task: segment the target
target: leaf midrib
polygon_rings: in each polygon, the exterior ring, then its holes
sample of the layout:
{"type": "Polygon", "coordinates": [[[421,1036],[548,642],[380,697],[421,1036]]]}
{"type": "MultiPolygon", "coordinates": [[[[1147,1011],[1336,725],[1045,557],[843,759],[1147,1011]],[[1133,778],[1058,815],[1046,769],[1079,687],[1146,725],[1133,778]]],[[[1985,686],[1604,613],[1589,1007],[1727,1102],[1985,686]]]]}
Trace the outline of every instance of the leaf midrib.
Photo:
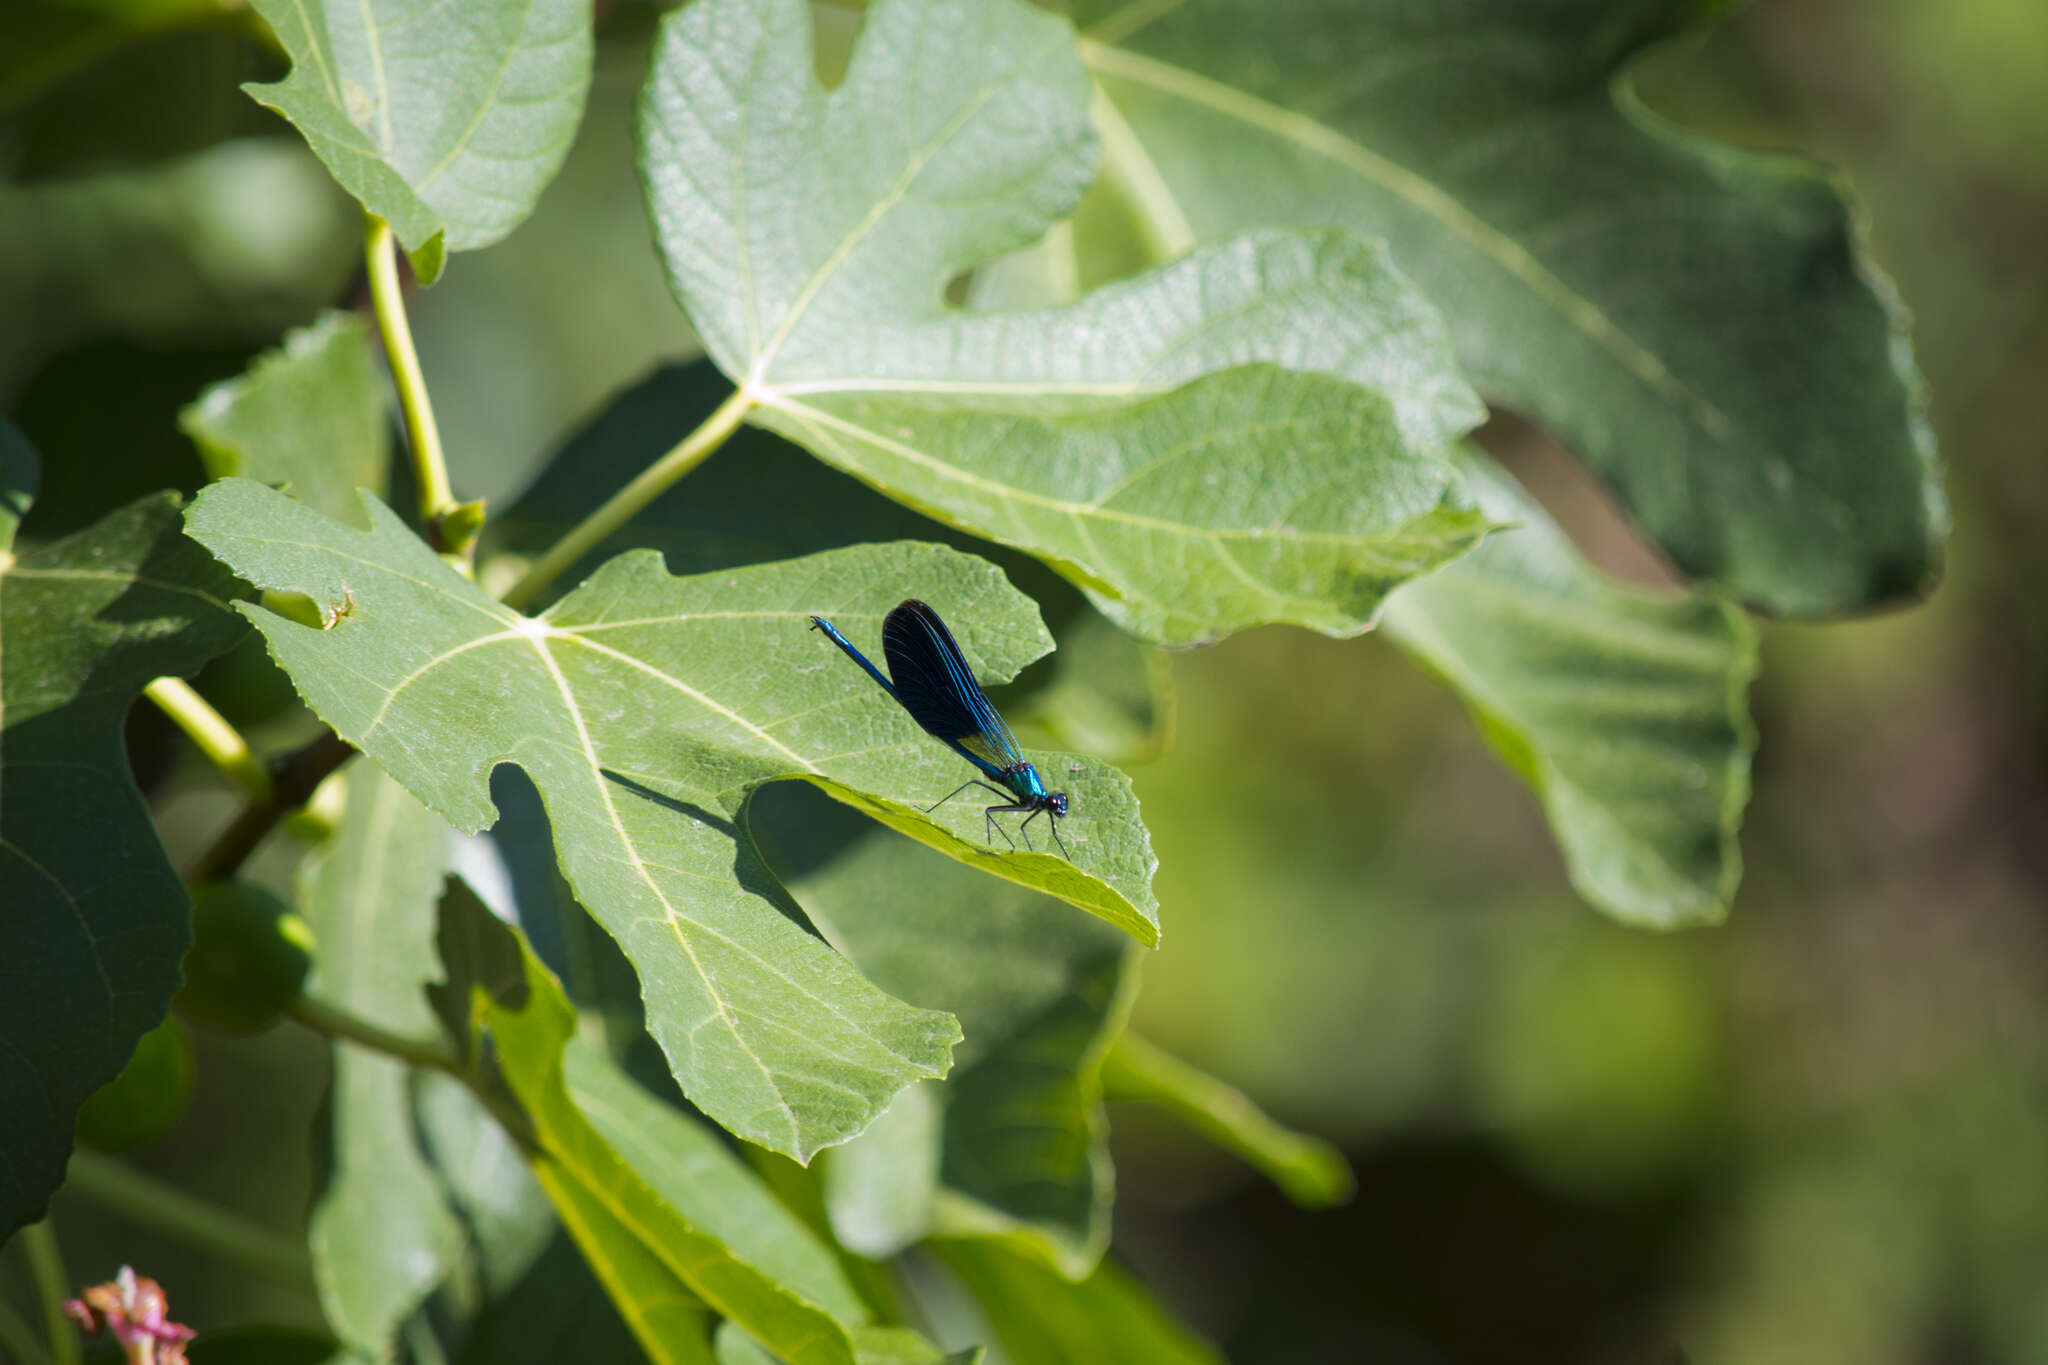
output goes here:
{"type": "MultiPolygon", "coordinates": [[[[648,860],[623,820],[603,778],[603,768],[571,682],[548,644],[548,635],[520,633],[529,640],[555,684],[576,731],[585,765],[598,793],[609,826],[642,882],[661,904],[667,922],[714,1005],[717,1020],[760,1071],[796,1140],[803,1130],[775,1072],[759,1057],[740,1029],[740,1020],[750,1014],[730,1007],[684,931],[683,925],[725,943],[729,949],[743,954],[798,993],[857,1032],[862,1025],[831,1000],[803,987],[775,964],[752,949],[681,913],[664,892],[652,872],[680,873],[724,887],[729,883],[691,870],[648,860]]],[[[706,707],[731,718],[788,756],[807,773],[818,773],[816,766],[741,716],[651,664],[587,640],[576,639],[576,643],[641,670],[685,692],[706,707]]],[[[829,1054],[850,1066],[862,1065],[857,1057],[834,1051],[829,1054]]],[[[844,1092],[859,1099],[859,1092],[842,1085],[844,1092]]],[[[822,1078],[811,1077],[813,1084],[824,1083],[822,1078]]]]}
{"type": "Polygon", "coordinates": [[[1742,432],[1735,418],[1681,380],[1656,354],[1629,335],[1591,300],[1576,291],[1521,245],[1426,178],[1322,122],[1199,73],[1085,37],[1077,40],[1083,61],[1096,73],[1145,85],[1276,136],[1349,169],[1428,214],[1523,283],[1574,328],[1607,353],[1660,400],[1720,445],[1734,444],[1742,432]]]}
{"type": "Polygon", "coordinates": [[[818,772],[814,763],[774,738],[766,730],[697,689],[642,660],[581,637],[600,630],[657,625],[671,626],[700,620],[751,618],[776,619],[802,619],[806,614],[792,611],[690,613],[664,617],[598,621],[570,626],[549,625],[536,639],[535,625],[542,624],[539,618],[521,618],[522,624],[506,630],[478,636],[429,657],[391,687],[362,732],[365,743],[379,729],[400,694],[430,672],[460,656],[480,647],[522,639],[534,639],[537,644],[552,636],[565,638],[637,668],[694,700],[707,709],[725,716],[779,751],[806,772],[818,772]]]}
{"type": "Polygon", "coordinates": [[[602,775],[602,765],[569,681],[543,639],[533,639],[534,649],[556,686],[575,729],[607,821],[636,874],[661,905],[674,938],[702,983],[726,1032],[759,1071],[788,1128],[790,1141],[798,1140],[803,1129],[771,1069],[749,1044],[681,925],[682,919],[643,859],[638,845],[628,832],[602,775]]]}
{"type": "Polygon", "coordinates": [[[424,197],[427,189],[465,150],[493,108],[510,66],[521,48],[537,0],[527,0],[515,40],[505,48],[488,90],[478,103],[476,112],[445,155],[414,188],[416,193],[424,197]]]}
{"type": "Polygon", "coordinates": [[[1084,518],[1125,523],[1193,538],[1265,541],[1276,540],[1349,545],[1361,545],[1374,538],[1341,532],[1308,531],[1290,527],[1274,528],[1245,527],[1209,528],[1086,503],[1071,502],[991,480],[827,411],[775,395],[763,395],[763,404],[805,419],[846,432],[857,439],[878,445],[956,482],[966,483],[998,496],[1041,506],[1079,521],[1084,518]]]}
{"type": "MultiPolygon", "coordinates": [[[[377,89],[377,105],[379,132],[378,149],[380,157],[389,157],[394,136],[390,113],[389,87],[384,65],[380,30],[372,8],[372,0],[359,0],[358,6],[363,20],[368,47],[373,64],[377,89]]],[[[341,106],[345,119],[347,115],[346,104],[342,102],[341,106]]],[[[299,4],[302,14],[304,4],[299,4]]]]}
{"type": "MultiPolygon", "coordinates": [[[[478,99],[472,116],[437,162],[418,181],[408,181],[410,189],[423,200],[428,189],[463,155],[492,111],[512,63],[520,55],[537,0],[526,0],[513,40],[500,53],[488,88],[478,99]]],[[[377,131],[372,146],[377,158],[397,172],[391,160],[395,153],[396,135],[392,120],[392,105],[382,43],[383,31],[375,16],[373,0],[357,0],[374,77],[377,131]]],[[[331,101],[350,125],[354,126],[336,75],[328,59],[325,30],[315,25],[308,13],[305,0],[291,0],[307,38],[309,54],[331,101]]]]}

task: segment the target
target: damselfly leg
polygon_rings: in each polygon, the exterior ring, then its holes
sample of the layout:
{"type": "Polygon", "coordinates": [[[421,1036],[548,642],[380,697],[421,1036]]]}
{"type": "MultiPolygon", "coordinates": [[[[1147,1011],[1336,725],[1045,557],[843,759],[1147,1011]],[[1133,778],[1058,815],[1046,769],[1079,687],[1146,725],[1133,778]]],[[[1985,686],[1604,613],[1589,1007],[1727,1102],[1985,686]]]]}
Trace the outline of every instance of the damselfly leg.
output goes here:
{"type": "Polygon", "coordinates": [[[1057,832],[1058,817],[1043,804],[1034,803],[1030,805],[1009,807],[1009,809],[1027,810],[1032,811],[1020,825],[1020,834],[1025,837],[1027,849],[1030,847],[1027,828],[1030,822],[1042,813],[1047,815],[1049,827],[1053,838],[1062,855],[1072,861],[1071,855],[1066,849],[1057,832]]]}
{"type": "MultiPolygon", "coordinates": [[[[1010,805],[985,807],[985,841],[992,844],[992,837],[986,837],[987,833],[1000,833],[1014,852],[1015,843],[1004,829],[993,820],[993,814],[999,811],[1030,809],[1026,806],[1010,805]]],[[[924,809],[926,813],[930,813],[971,787],[980,787],[1000,797],[1009,798],[1012,794],[983,781],[977,779],[966,782],[938,802],[924,809]]]]}
{"type": "Polygon", "coordinates": [[[884,619],[882,636],[889,672],[886,676],[823,616],[808,619],[869,675],[923,728],[993,780],[971,779],[925,811],[933,811],[973,786],[999,797],[999,803],[985,808],[985,838],[990,844],[999,831],[1013,852],[1017,841],[993,819],[999,813],[1025,813],[1020,829],[1027,851],[1032,848],[1027,825],[1042,810],[1062,856],[1067,853],[1056,822],[1068,812],[1068,797],[1064,792],[1049,791],[982,690],[944,622],[928,605],[910,598],[891,610],[884,619]]]}

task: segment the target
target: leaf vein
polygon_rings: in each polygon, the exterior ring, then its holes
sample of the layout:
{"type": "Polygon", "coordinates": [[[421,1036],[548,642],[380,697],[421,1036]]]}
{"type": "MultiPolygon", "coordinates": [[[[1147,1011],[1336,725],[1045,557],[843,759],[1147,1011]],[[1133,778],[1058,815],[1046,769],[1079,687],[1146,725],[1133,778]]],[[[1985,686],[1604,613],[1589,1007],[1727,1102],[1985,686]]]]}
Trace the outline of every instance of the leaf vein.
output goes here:
{"type": "Polygon", "coordinates": [[[570,640],[584,648],[600,653],[639,670],[696,701],[707,709],[722,715],[774,748],[807,771],[816,771],[809,761],[796,751],[781,743],[760,726],[668,673],[640,659],[597,642],[571,635],[570,640]]]}
{"type": "Polygon", "coordinates": [[[1512,274],[1575,328],[1616,359],[1628,373],[1717,442],[1728,442],[1740,433],[1739,424],[1725,411],[1681,380],[1660,357],[1625,332],[1594,303],[1571,287],[1523,246],[1424,177],[1326,125],[1304,115],[1186,69],[1084,38],[1079,43],[1084,62],[1096,71],[1147,86],[1266,131],[1340,165],[1377,184],[1432,217],[1512,274]]]}
{"type": "Polygon", "coordinates": [[[610,825],[638,876],[663,907],[668,926],[703,985],[706,994],[736,1046],[759,1069],[794,1138],[803,1130],[769,1067],[752,1048],[682,927],[684,921],[644,862],[614,803],[591,737],[570,683],[543,640],[534,640],[535,651],[553,679],[575,727],[585,762],[610,825]]]}
{"type": "MultiPolygon", "coordinates": [[[[492,76],[489,89],[485,92],[470,123],[464,128],[446,154],[415,187],[416,192],[424,196],[426,190],[455,160],[465,149],[494,107],[496,96],[526,37],[527,25],[531,22],[535,0],[527,0],[525,12],[518,26],[518,37],[503,51],[503,59],[492,76]]],[[[507,202],[525,203],[525,195],[498,195],[507,202]]],[[[470,193],[477,193],[477,187],[470,186],[470,193]]]]}

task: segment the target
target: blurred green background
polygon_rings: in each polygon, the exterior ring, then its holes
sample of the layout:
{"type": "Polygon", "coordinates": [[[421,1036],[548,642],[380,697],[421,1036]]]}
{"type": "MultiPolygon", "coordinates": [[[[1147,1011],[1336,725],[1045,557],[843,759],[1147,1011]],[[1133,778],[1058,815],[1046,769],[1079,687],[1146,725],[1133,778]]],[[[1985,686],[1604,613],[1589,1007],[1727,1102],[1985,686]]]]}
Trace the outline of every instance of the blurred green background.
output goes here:
{"type": "MultiPolygon", "coordinates": [[[[1148,961],[1135,1026],[1352,1153],[1361,1189],[1345,1209],[1301,1213],[1231,1160],[1142,1109],[1115,1112],[1118,1254],[1237,1362],[2031,1362],[2048,1360],[2048,629],[2042,378],[2048,362],[2048,6],[2037,0],[1766,0],[1657,55],[1639,75],[1646,101],[1680,122],[1749,146],[1800,150],[1843,169],[1866,207],[1873,251],[1913,308],[1956,517],[1948,580],[1925,608],[1836,626],[1768,626],[1753,707],[1763,737],[1743,840],[1748,877],[1727,927],[1663,938],[1613,927],[1573,899],[1534,802],[1488,751],[1452,696],[1382,643],[1266,629],[1175,659],[1176,742],[1135,776],[1159,853],[1164,947],[1148,961]]],[[[0,406],[47,454],[40,534],[79,524],[121,496],[201,477],[175,410],[319,307],[360,291],[357,213],[293,139],[232,87],[279,64],[234,17],[119,48],[59,78],[0,66],[0,406]]],[[[623,6],[606,16],[591,110],[570,163],[529,224],[415,299],[415,324],[461,495],[503,499],[612,392],[695,346],[659,275],[631,165],[630,104],[645,62],[646,14],[623,6]]],[[[286,1028],[252,1041],[201,1040],[196,1107],[136,1162],[296,1236],[306,1215],[325,1049],[286,1028]]],[[[75,1280],[102,1278],[127,1259],[163,1280],[186,1321],[318,1321],[291,1267],[259,1280],[103,1216],[70,1191],[56,1210],[75,1280]]],[[[1597,560],[1619,574],[1657,580],[1662,571],[1563,453],[1504,413],[1486,434],[1597,560]]],[[[167,773],[160,807],[172,843],[218,824],[231,798],[183,768],[167,773]]],[[[148,715],[133,725],[144,776],[164,776],[179,750],[148,715]]],[[[21,1300],[19,1251],[0,1254],[0,1290],[21,1300]]]]}

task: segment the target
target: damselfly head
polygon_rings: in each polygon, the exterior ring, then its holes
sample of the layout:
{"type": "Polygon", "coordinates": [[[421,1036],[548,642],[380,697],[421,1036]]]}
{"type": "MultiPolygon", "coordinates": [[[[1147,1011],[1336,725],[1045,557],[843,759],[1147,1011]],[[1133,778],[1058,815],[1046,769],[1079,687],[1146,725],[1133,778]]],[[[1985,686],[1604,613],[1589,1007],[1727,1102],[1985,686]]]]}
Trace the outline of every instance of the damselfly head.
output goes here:
{"type": "Polygon", "coordinates": [[[1044,803],[1046,809],[1055,817],[1063,817],[1067,815],[1069,802],[1066,792],[1049,792],[1045,798],[1044,803]]]}

